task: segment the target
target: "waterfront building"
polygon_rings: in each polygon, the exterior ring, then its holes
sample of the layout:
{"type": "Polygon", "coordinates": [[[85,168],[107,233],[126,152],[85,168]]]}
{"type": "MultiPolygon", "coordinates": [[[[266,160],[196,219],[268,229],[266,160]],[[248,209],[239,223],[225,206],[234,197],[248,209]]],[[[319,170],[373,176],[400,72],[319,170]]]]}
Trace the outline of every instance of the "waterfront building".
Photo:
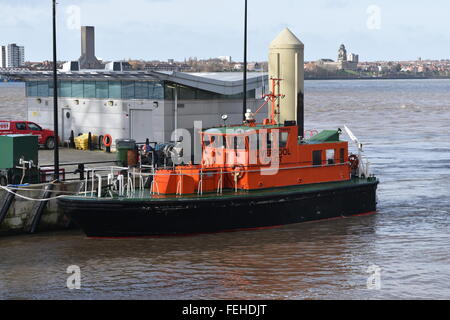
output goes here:
{"type": "Polygon", "coordinates": [[[347,70],[356,71],[358,68],[359,59],[359,55],[353,53],[347,54],[347,50],[344,44],[342,44],[339,49],[338,54],[338,58],[336,62],[330,59],[321,59],[316,62],[317,66],[323,69],[330,71],[347,70]]]}
{"type": "Polygon", "coordinates": [[[338,62],[343,63],[341,62],[346,62],[347,60],[347,52],[344,44],[343,43],[340,47],[339,51],[338,52],[338,62]]]}
{"type": "MultiPolygon", "coordinates": [[[[75,135],[91,132],[96,135],[110,134],[114,140],[131,138],[143,143],[147,138],[151,141],[162,142],[172,141],[172,132],[177,128],[186,129],[194,134],[194,121],[202,121],[204,128],[223,125],[222,115],[227,114],[229,123],[238,123],[242,121],[243,73],[191,73],[144,71],[82,70],[78,71],[59,71],[59,92],[60,136],[62,141],[68,141],[73,130],[75,135]]],[[[27,119],[48,128],[53,128],[53,87],[52,72],[42,72],[18,71],[7,74],[12,77],[26,82],[27,119]]],[[[266,91],[267,75],[262,73],[248,73],[248,107],[254,111],[263,104],[262,95],[266,91]]],[[[261,112],[260,118],[266,113],[261,112]]]]}
{"type": "Polygon", "coordinates": [[[351,53],[349,54],[348,54],[347,58],[348,62],[359,63],[359,55],[357,54],[351,53]]]}

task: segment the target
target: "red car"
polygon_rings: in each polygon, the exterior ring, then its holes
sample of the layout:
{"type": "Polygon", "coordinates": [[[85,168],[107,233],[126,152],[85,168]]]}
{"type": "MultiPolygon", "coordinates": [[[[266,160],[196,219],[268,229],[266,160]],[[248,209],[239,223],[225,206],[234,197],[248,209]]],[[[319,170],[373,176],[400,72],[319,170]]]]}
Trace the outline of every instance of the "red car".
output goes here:
{"type": "Polygon", "coordinates": [[[39,144],[50,150],[55,148],[55,136],[54,131],[45,129],[34,123],[26,121],[8,121],[0,120],[0,135],[24,134],[28,134],[35,135],[39,137],[39,144]]]}

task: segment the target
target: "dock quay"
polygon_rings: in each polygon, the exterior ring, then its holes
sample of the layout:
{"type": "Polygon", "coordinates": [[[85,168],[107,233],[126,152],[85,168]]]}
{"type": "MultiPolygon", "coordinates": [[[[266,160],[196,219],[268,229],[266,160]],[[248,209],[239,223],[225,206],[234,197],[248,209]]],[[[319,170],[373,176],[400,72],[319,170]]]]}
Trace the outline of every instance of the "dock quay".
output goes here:
{"type": "MultiPolygon", "coordinates": [[[[24,185],[13,189],[16,195],[0,189],[0,237],[5,236],[32,233],[36,232],[57,231],[69,229],[74,227],[68,218],[63,215],[58,208],[55,198],[62,195],[71,194],[78,192],[84,180],[84,172],[80,174],[79,168],[97,168],[115,164],[116,158],[116,153],[107,153],[99,151],[82,151],[71,149],[60,149],[60,166],[64,173],[64,177],[65,181],[57,184],[48,183],[24,185]],[[30,199],[39,199],[39,201],[33,201],[30,199]],[[46,198],[52,199],[45,202],[46,198]]],[[[45,150],[39,150],[39,161],[42,165],[41,168],[48,167],[51,171],[53,159],[53,151],[45,150]]]]}

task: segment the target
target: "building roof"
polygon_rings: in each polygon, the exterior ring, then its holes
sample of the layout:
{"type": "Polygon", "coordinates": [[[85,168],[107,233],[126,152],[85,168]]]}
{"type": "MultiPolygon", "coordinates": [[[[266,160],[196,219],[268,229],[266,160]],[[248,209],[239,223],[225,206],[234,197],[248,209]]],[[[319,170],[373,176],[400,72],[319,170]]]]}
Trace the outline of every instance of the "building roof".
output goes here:
{"type": "MultiPolygon", "coordinates": [[[[233,95],[243,93],[243,73],[237,72],[211,73],[187,73],[171,71],[122,71],[122,72],[102,70],[82,70],[80,71],[58,71],[58,78],[61,80],[71,80],[75,81],[80,80],[92,80],[96,81],[109,80],[137,81],[154,80],[166,81],[185,86],[225,95],[233,95]]],[[[53,71],[12,71],[8,70],[0,71],[0,75],[4,75],[11,78],[25,81],[50,80],[53,78],[53,71]]],[[[265,86],[268,80],[267,73],[248,72],[247,75],[247,83],[248,91],[265,86]]]]}

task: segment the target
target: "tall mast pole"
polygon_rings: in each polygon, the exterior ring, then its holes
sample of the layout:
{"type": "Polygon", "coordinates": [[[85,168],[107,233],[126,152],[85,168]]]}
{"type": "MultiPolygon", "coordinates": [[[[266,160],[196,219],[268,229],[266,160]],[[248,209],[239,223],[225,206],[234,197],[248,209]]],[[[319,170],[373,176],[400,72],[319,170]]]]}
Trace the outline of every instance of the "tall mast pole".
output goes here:
{"type": "Polygon", "coordinates": [[[245,115],[247,112],[247,35],[248,15],[248,0],[245,0],[245,12],[244,33],[244,77],[243,82],[244,80],[243,89],[243,114],[244,122],[246,119],[245,115]]]}
{"type": "Polygon", "coordinates": [[[54,131],[55,135],[54,140],[55,138],[54,159],[54,180],[59,181],[59,148],[58,117],[58,92],[57,69],[57,53],[56,30],[56,0],[53,0],[53,78],[54,86],[53,84],[54,91],[53,89],[54,103],[54,131]]]}

